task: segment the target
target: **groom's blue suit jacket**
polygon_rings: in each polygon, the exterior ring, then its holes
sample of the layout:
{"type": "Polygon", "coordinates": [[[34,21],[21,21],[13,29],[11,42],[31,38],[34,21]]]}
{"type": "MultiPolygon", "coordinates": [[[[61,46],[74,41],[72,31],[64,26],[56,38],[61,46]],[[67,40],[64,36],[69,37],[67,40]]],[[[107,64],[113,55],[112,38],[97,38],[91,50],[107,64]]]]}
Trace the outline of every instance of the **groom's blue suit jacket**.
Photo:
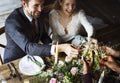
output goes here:
{"type": "Polygon", "coordinates": [[[22,7],[15,9],[8,17],[6,20],[5,25],[5,31],[7,40],[7,44],[5,50],[4,56],[4,60],[3,62],[5,63],[22,57],[26,55],[27,54],[33,55],[50,56],[50,53],[51,45],[49,45],[47,44],[51,42],[51,40],[47,34],[45,30],[45,23],[44,18],[41,13],[40,17],[37,19],[38,29],[38,34],[35,35],[33,31],[34,31],[32,26],[30,22],[26,16],[25,15],[23,11],[22,7]],[[41,41],[45,44],[38,44],[39,41],[41,41]]]}

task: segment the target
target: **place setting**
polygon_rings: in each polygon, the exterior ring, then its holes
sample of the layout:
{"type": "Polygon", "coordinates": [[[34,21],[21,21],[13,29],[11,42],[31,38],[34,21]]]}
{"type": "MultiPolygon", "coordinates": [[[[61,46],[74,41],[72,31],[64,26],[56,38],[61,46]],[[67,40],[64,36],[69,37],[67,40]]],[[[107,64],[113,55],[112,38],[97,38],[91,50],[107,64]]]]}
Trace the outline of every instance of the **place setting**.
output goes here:
{"type": "Polygon", "coordinates": [[[44,61],[41,57],[37,56],[27,55],[23,57],[19,62],[19,69],[22,74],[30,76],[36,75],[40,73],[45,67],[44,61]]]}

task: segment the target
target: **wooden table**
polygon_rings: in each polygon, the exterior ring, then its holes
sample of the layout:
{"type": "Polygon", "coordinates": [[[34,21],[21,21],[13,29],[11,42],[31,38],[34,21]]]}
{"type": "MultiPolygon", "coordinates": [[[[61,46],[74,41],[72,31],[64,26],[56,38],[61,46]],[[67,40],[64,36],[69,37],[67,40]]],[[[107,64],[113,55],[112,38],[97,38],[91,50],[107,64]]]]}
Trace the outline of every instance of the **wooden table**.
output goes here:
{"type": "MultiPolygon", "coordinates": [[[[5,79],[7,79],[7,83],[31,83],[32,81],[31,82],[32,76],[27,76],[22,74],[19,69],[18,66],[18,62],[19,64],[20,59],[16,59],[18,60],[12,61],[12,64],[13,62],[17,70],[22,78],[21,82],[18,78],[19,77],[10,78],[10,70],[8,66],[6,65],[10,63],[8,63],[4,64],[0,66],[0,80],[5,79]]],[[[14,71],[14,70],[12,67],[11,69],[14,71]]],[[[1,80],[0,82],[1,83],[1,80]]]]}
{"type": "MultiPolygon", "coordinates": [[[[11,62],[4,64],[0,66],[0,80],[3,79],[2,77],[4,77],[5,79],[8,79],[7,81],[7,83],[34,83],[34,77],[33,76],[27,76],[27,75],[24,75],[20,71],[18,66],[20,59],[17,59],[17,60],[11,61],[11,62]],[[22,78],[22,80],[20,82],[19,80],[18,77],[12,78],[11,79],[8,79],[10,77],[10,70],[9,67],[7,65],[10,63],[13,63],[15,65],[15,67],[22,78]],[[3,76],[1,77],[1,76],[3,76]]],[[[53,56],[52,57],[41,57],[44,61],[46,65],[46,67],[47,67],[47,65],[49,65],[49,67],[45,69],[46,70],[46,69],[51,69],[49,68],[51,66],[54,64],[54,57],[53,56]]],[[[62,56],[58,58],[62,60],[64,60],[65,56],[63,56],[63,54],[61,53],[62,56]]],[[[13,71],[15,70],[12,68],[13,71]]],[[[1,83],[1,82],[0,82],[1,83]]]]}

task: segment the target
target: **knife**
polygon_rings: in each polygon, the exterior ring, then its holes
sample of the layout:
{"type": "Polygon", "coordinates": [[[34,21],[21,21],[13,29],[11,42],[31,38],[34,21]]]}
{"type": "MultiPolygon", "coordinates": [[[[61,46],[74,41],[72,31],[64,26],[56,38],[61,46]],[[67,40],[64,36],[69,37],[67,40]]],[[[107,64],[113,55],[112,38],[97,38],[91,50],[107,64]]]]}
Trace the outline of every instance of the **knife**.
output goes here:
{"type": "Polygon", "coordinates": [[[22,78],[19,73],[15,67],[14,63],[10,63],[13,68],[14,69],[17,76],[20,81],[22,80],[22,78]]]}

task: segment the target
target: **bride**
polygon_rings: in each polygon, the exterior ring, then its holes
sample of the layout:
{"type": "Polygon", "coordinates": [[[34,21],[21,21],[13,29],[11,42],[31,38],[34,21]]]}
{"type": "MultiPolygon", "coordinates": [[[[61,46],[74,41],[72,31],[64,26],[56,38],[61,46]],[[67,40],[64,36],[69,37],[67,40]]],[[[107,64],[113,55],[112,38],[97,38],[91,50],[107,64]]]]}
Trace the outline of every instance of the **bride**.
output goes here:
{"type": "Polygon", "coordinates": [[[72,39],[77,39],[75,37],[77,36],[77,38],[79,42],[83,41],[84,39],[80,34],[80,32],[82,28],[82,25],[87,33],[87,37],[88,41],[90,40],[93,35],[93,27],[88,21],[86,18],[86,17],[83,10],[79,10],[78,5],[78,1],[80,0],[56,0],[54,7],[54,9],[50,11],[49,15],[49,19],[50,27],[49,34],[51,37],[53,41],[57,41],[55,40],[59,41],[59,43],[69,42],[72,43],[70,42],[74,40],[72,39]],[[78,36],[76,35],[80,35],[78,36]]]}

